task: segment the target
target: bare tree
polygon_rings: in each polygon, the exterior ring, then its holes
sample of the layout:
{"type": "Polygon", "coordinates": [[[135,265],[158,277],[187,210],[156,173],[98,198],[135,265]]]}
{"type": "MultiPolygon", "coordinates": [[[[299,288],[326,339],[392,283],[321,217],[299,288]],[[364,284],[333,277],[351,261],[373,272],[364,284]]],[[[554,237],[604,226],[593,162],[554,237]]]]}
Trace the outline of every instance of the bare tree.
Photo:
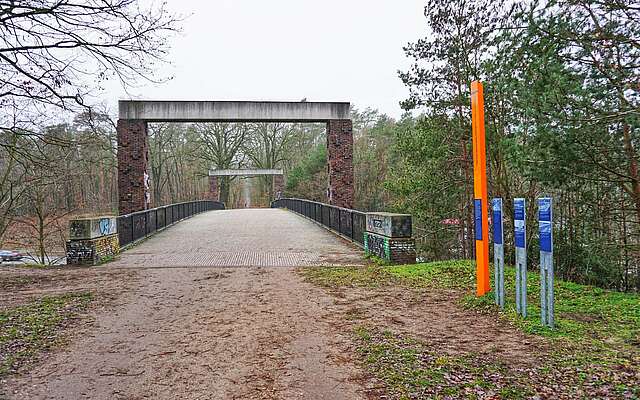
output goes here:
{"type": "Polygon", "coordinates": [[[126,87],[134,83],[138,79],[152,79],[153,65],[161,60],[167,49],[166,34],[175,30],[177,20],[166,11],[164,3],[158,8],[141,9],[138,0],[0,0],[0,97],[3,106],[26,102],[27,107],[53,106],[67,109],[79,106],[88,106],[87,97],[106,80],[116,78],[126,87]]]}
{"type": "MultiPolygon", "coordinates": [[[[219,169],[225,169],[244,164],[245,158],[241,151],[248,137],[248,126],[245,124],[227,123],[210,123],[196,125],[199,141],[202,146],[201,155],[203,159],[210,163],[210,166],[219,169]]],[[[232,177],[223,177],[220,181],[220,200],[227,203],[229,199],[229,190],[232,177]]]]}
{"type": "MultiPolygon", "coordinates": [[[[142,6],[139,0],[0,0],[0,209],[3,215],[0,221],[0,241],[14,216],[38,214],[36,205],[41,203],[49,207],[62,205],[57,202],[41,202],[40,192],[51,186],[49,180],[27,178],[29,170],[36,168],[52,171],[62,163],[80,159],[95,147],[88,148],[82,145],[82,136],[48,135],[45,127],[62,122],[68,112],[83,112],[79,123],[94,133],[99,132],[91,128],[104,123],[102,116],[95,120],[91,96],[108,80],[117,79],[126,89],[141,79],[161,81],[153,76],[153,68],[166,55],[168,35],[175,31],[178,19],[166,11],[165,3],[142,6]],[[73,150],[65,160],[58,160],[48,157],[52,145],[73,150]]],[[[79,204],[68,189],[76,186],[68,175],[66,180],[55,184],[66,190],[65,207],[68,211],[79,204]]],[[[104,142],[107,146],[106,158],[113,149],[110,138],[104,142]]],[[[79,190],[95,193],[95,188],[87,188],[83,183],[79,190]]],[[[95,143],[95,135],[83,135],[95,143]]],[[[110,135],[113,130],[109,128],[104,133],[110,135]]]]}
{"type": "MultiPolygon", "coordinates": [[[[263,123],[251,125],[251,135],[243,150],[254,167],[266,169],[272,169],[284,166],[287,161],[293,156],[290,153],[291,147],[298,132],[295,125],[283,123],[263,123]]],[[[273,193],[273,183],[270,176],[261,177],[262,185],[266,193],[273,193]]]]}

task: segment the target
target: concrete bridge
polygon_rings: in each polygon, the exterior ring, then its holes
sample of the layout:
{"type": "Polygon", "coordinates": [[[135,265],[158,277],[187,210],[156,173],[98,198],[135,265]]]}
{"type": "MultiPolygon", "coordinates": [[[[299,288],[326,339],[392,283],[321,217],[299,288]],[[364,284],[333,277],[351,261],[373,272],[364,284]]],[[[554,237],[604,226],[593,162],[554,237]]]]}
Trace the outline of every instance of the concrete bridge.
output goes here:
{"type": "MultiPolygon", "coordinates": [[[[209,172],[209,203],[197,202],[153,209],[149,190],[147,125],[151,122],[319,122],[326,124],[327,140],[327,197],[330,204],[294,201],[280,204],[319,223],[363,246],[366,251],[393,261],[403,262],[415,260],[415,250],[410,238],[410,226],[401,226],[398,232],[392,232],[395,223],[405,224],[406,216],[397,221],[392,217],[379,215],[371,225],[366,216],[352,209],[354,196],[353,175],[353,138],[349,103],[341,102],[191,101],[120,101],[118,126],[118,194],[120,215],[117,219],[120,245],[127,244],[183,218],[206,210],[219,199],[219,177],[242,175],[248,176],[273,175],[273,199],[280,201],[284,188],[283,171],[276,169],[248,170],[214,169],[209,172]]],[[[219,212],[197,217],[125,254],[120,262],[124,266],[287,266],[360,264],[354,252],[328,233],[308,222],[279,210],[252,210],[219,212]]],[[[101,248],[112,249],[117,245],[108,242],[95,244],[75,243],[71,259],[91,258],[94,263],[101,248]]],[[[94,237],[78,237],[78,239],[94,239],[94,237]]]]}
{"type": "MultiPolygon", "coordinates": [[[[280,102],[258,101],[119,101],[119,119],[117,124],[118,158],[118,179],[119,213],[122,215],[150,208],[153,202],[150,195],[148,178],[149,150],[147,134],[149,122],[318,122],[326,124],[327,140],[327,168],[328,172],[327,195],[330,204],[347,208],[353,207],[354,192],[353,181],[353,146],[352,123],[350,116],[350,102],[280,102]]],[[[217,176],[210,175],[211,199],[216,199],[218,187],[217,176]]],[[[278,188],[283,186],[282,175],[275,174],[274,186],[278,188]]]]}
{"type": "MultiPolygon", "coordinates": [[[[342,359],[351,344],[337,326],[343,322],[334,317],[338,301],[305,280],[296,267],[363,265],[365,254],[372,254],[395,263],[415,263],[415,247],[411,234],[411,217],[406,215],[353,211],[352,135],[347,103],[164,102],[121,102],[118,126],[118,176],[120,216],[72,220],[67,251],[67,262],[92,265],[111,260],[100,267],[88,269],[98,279],[100,305],[91,311],[93,323],[78,334],[67,348],[54,354],[33,370],[8,382],[14,399],[176,399],[371,399],[360,381],[362,374],[358,366],[342,359]],[[155,121],[302,121],[327,122],[329,204],[290,198],[276,198],[270,209],[225,210],[223,204],[216,201],[218,176],[245,174],[270,174],[282,178],[281,171],[211,171],[209,199],[152,208],[148,188],[147,123],[155,121]],[[114,300],[106,308],[101,301],[110,298],[114,300]],[[128,248],[119,254],[120,244],[128,248]]],[[[273,186],[282,187],[281,178],[273,186]]]]}

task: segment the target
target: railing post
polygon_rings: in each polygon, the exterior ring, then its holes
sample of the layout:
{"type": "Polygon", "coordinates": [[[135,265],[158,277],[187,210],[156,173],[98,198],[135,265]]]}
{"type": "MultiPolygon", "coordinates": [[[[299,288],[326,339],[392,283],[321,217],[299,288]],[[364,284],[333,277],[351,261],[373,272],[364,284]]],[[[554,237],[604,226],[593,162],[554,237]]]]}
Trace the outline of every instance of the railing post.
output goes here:
{"type": "Polygon", "coordinates": [[[354,217],[353,219],[354,214],[351,210],[350,214],[351,224],[351,232],[350,237],[353,241],[355,239],[354,236],[354,217]]]}

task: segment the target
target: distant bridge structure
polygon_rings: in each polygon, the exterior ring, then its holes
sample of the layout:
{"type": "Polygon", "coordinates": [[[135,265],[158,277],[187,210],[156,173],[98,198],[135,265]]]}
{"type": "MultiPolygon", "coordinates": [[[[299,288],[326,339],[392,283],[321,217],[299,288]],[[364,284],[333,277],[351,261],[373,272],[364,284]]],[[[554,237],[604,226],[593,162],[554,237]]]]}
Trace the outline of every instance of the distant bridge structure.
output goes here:
{"type": "Polygon", "coordinates": [[[209,172],[209,186],[210,200],[219,201],[219,185],[218,178],[221,177],[240,176],[244,177],[267,176],[273,176],[272,192],[272,198],[277,199],[281,198],[284,191],[284,171],[281,169],[211,169],[209,172]]]}
{"type": "Polygon", "coordinates": [[[149,150],[147,134],[149,122],[325,122],[327,129],[328,199],[330,204],[346,208],[353,207],[354,192],[353,179],[353,146],[352,123],[350,116],[350,102],[280,102],[258,101],[173,101],[121,100],[119,104],[119,118],[117,126],[118,154],[118,193],[119,213],[122,215],[151,208],[151,202],[148,179],[149,150]]]}

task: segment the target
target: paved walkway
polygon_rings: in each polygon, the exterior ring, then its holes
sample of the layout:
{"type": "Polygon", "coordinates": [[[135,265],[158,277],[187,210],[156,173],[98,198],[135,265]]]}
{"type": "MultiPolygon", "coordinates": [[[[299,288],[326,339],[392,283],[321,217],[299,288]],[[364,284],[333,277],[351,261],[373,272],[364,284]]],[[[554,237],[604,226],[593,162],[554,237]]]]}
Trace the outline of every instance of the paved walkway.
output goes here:
{"type": "Polygon", "coordinates": [[[147,268],[166,267],[270,267],[359,265],[363,263],[362,250],[322,228],[316,224],[289,211],[278,209],[241,209],[208,212],[195,216],[172,227],[152,237],[143,243],[123,253],[118,261],[108,265],[120,267],[142,267],[147,268]]]}

